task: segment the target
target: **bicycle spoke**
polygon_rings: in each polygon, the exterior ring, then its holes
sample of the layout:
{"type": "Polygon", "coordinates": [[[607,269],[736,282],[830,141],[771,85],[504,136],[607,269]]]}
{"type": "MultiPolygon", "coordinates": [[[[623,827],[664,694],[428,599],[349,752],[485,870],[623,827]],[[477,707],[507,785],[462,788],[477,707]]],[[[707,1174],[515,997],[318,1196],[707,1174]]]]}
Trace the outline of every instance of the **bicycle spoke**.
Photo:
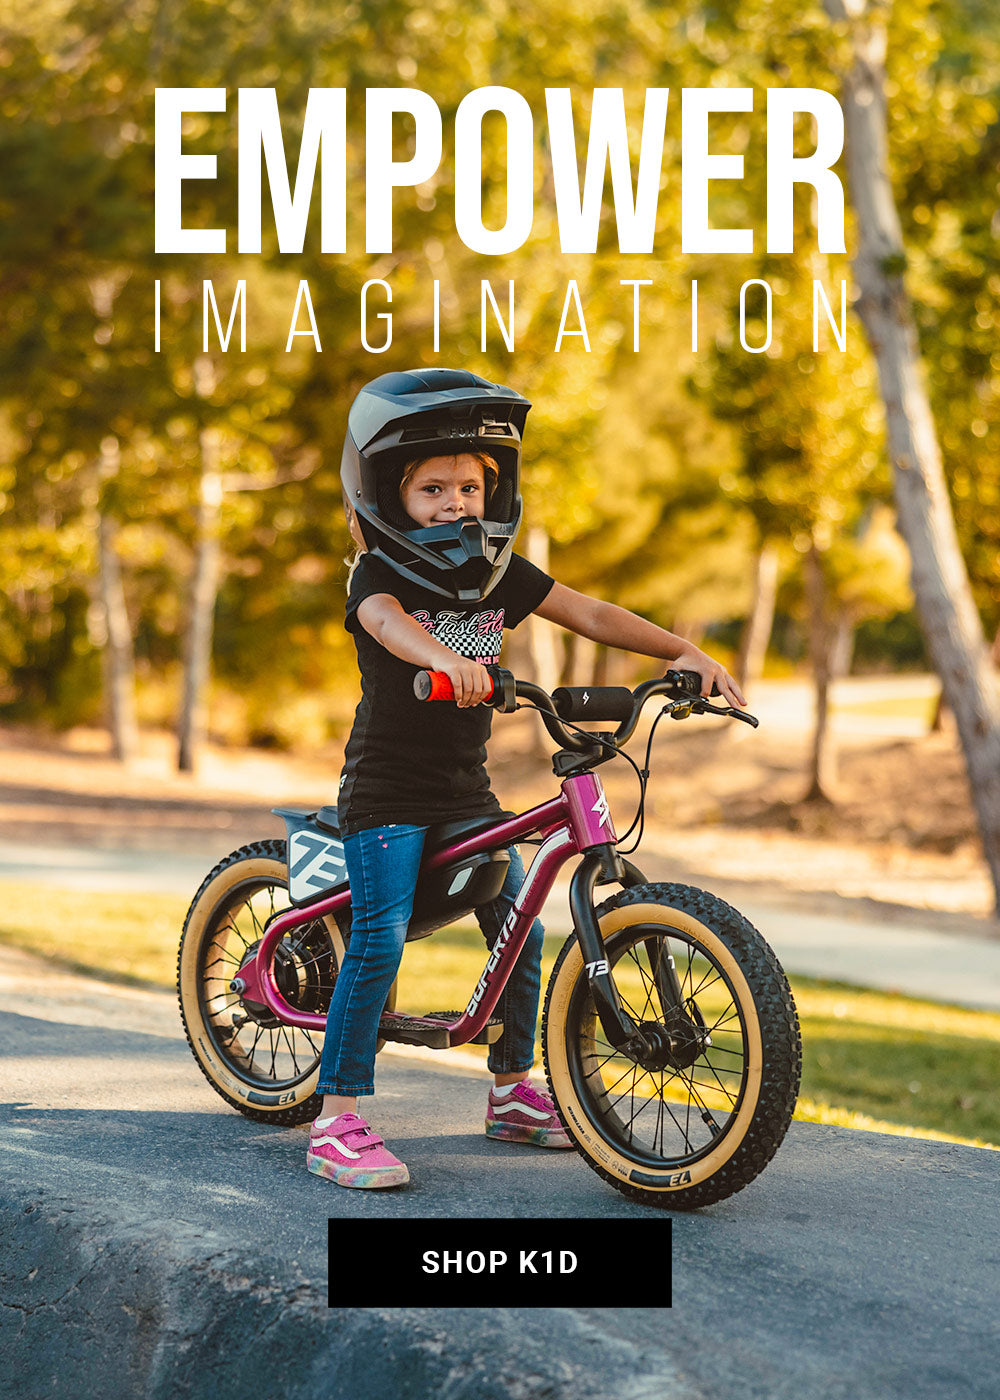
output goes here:
{"type": "MultiPolygon", "coordinates": [[[[219,956],[206,965],[205,971],[208,973],[214,968],[220,964],[231,963],[234,970],[238,968],[240,960],[230,954],[222,952],[219,956]]],[[[217,974],[221,977],[224,974],[217,974]]]]}
{"type": "Polygon", "coordinates": [[[257,1026],[252,1046],[248,1055],[248,1061],[252,1067],[258,1044],[263,1033],[263,1027],[257,1026]]]}
{"type": "Polygon", "coordinates": [[[243,944],[245,949],[250,946],[249,942],[244,936],[230,914],[229,917],[228,931],[225,925],[219,930],[220,934],[227,931],[236,935],[243,944]]]}
{"type": "Polygon", "coordinates": [[[289,1036],[288,1027],[282,1027],[281,1032],[289,1049],[289,1053],[292,1059],[293,1071],[297,1076],[300,1072],[297,1057],[294,1046],[289,1036]]]}
{"type": "MultiPolygon", "coordinates": [[[[747,1046],[740,1009],[722,969],[674,929],[667,934],[638,933],[615,956],[612,973],[623,1011],[638,1024],[660,1023],[680,1012],[694,1031],[711,1039],[701,1055],[690,1066],[647,1069],[607,1042],[591,1001],[583,1024],[590,1029],[582,1034],[580,1074],[599,1116],[628,1151],[679,1164],[699,1156],[724,1132],[738,1110],[743,1090],[747,1046]],[[667,958],[673,957],[682,1000],[676,1007],[672,985],[666,985],[667,958]]],[[[683,1033],[674,1053],[683,1053],[683,1033]]]]}
{"type": "Polygon", "coordinates": [[[694,1082],[693,1078],[687,1080],[690,1092],[690,1096],[698,1106],[702,1113],[704,1122],[712,1127],[713,1131],[713,1137],[719,1131],[718,1126],[712,1117],[709,1109],[704,1100],[695,1092],[694,1082]]]}

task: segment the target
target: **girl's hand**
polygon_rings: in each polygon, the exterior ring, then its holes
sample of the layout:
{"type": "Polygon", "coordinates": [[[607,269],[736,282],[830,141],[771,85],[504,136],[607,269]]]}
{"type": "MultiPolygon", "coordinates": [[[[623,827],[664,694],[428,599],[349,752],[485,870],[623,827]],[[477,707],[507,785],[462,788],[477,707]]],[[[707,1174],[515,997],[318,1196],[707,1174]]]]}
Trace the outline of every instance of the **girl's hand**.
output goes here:
{"type": "Polygon", "coordinates": [[[492,692],[492,681],[485,667],[456,653],[429,635],[414,617],[404,612],[398,600],[390,594],[373,594],[363,599],[358,607],[357,618],[366,631],[381,645],[394,655],[422,669],[442,672],[449,677],[457,703],[462,707],[478,704],[489,698],[492,692]]]}
{"type": "Polygon", "coordinates": [[[457,705],[463,708],[479,704],[491,697],[492,691],[492,680],[484,666],[469,659],[454,654],[447,662],[436,662],[433,669],[444,673],[450,678],[457,705]]]}
{"type": "Polygon", "coordinates": [[[737,684],[722,665],[694,646],[689,646],[671,661],[671,668],[696,672],[702,679],[702,696],[707,698],[711,695],[713,684],[718,686],[719,693],[729,704],[745,707],[747,703],[737,684]]]}

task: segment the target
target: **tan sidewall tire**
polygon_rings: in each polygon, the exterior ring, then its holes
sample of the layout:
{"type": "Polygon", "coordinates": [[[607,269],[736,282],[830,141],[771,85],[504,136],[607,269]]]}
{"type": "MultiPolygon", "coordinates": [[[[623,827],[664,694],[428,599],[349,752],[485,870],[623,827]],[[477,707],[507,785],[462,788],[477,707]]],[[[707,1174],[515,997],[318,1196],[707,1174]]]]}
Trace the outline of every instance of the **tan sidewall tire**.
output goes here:
{"type": "MultiPolygon", "coordinates": [[[[271,1091],[259,1084],[250,1084],[238,1079],[215,1046],[205,1024],[200,995],[200,957],[202,945],[221,902],[228,897],[236,886],[248,881],[287,884],[287,867],[285,861],[269,856],[256,855],[235,859],[221,869],[199,893],[188,914],[178,959],[178,992],[183,1020],[191,1048],[203,1072],[219,1093],[233,1106],[260,1117],[300,1110],[306,1101],[314,1096],[319,1066],[298,1084],[271,1091]]],[[[334,918],[325,921],[340,967],[344,949],[343,940],[334,918]]]]}
{"type": "MultiPolygon", "coordinates": [[[[667,1194],[686,1191],[716,1175],[727,1164],[742,1144],[758,1108],[763,1062],[761,1032],[752,993],[733,953],[721,938],[687,911],[658,904],[633,904],[610,910],[599,919],[605,942],[619,929],[636,924],[658,924],[691,934],[715,959],[728,978],[744,1019],[747,1058],[745,1087],[738,1113],[716,1148],[685,1169],[642,1167],[642,1191],[667,1194]]],[[[638,1164],[617,1153],[614,1146],[595,1132],[574,1086],[567,1055],[567,1021],[573,992],[583,974],[583,957],[575,939],[553,974],[546,1025],[546,1059],[551,1088],[579,1150],[600,1170],[628,1185],[638,1164]]]]}

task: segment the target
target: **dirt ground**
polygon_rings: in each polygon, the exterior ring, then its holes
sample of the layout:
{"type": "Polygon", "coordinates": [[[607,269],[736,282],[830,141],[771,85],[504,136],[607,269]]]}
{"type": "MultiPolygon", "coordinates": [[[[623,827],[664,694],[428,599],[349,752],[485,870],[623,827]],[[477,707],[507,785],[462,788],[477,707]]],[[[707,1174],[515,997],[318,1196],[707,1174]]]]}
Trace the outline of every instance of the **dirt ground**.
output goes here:
{"type": "MultiPolygon", "coordinates": [[[[821,906],[861,909],[876,904],[890,918],[921,910],[922,921],[957,931],[997,934],[989,876],[980,851],[962,757],[953,730],[929,734],[911,723],[843,723],[835,737],[836,779],[829,803],[803,803],[810,726],[803,705],[789,706],[787,689],[762,695],[760,729],[710,720],[660,723],[655,739],[643,847],[676,860],[680,879],[699,876],[821,906]]],[[[281,804],[312,806],[335,801],[341,749],[299,756],[205,745],[195,776],[175,773],[173,740],[162,732],[144,733],[141,754],[127,769],[109,760],[105,735],[87,729],[46,736],[20,728],[0,727],[0,839],[198,852],[208,835],[231,834],[232,846],[280,831],[268,809],[281,804]]],[[[520,809],[554,794],[555,786],[536,717],[522,714],[496,720],[490,768],[501,802],[520,809]]],[[[622,761],[601,767],[619,831],[626,830],[636,809],[638,778],[622,761]]],[[[646,746],[637,735],[629,751],[641,766],[646,746]]]]}

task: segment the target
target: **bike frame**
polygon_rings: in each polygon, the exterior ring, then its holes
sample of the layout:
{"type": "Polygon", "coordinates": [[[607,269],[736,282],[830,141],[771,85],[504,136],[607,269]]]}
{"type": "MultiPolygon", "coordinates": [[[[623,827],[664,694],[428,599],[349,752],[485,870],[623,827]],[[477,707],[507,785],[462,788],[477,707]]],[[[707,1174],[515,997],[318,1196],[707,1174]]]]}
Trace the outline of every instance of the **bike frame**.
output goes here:
{"type": "MultiPolygon", "coordinates": [[[[584,857],[572,880],[571,907],[601,1019],[616,1044],[623,1044],[635,1034],[635,1025],[623,1013],[608,970],[593,909],[593,888],[601,877],[635,883],[644,879],[638,870],[617,858],[617,835],[599,776],[589,771],[564,778],[558,797],[434,853],[426,862],[431,870],[470,856],[510,846],[537,834],[542,841],[491,951],[467,1007],[456,1022],[444,1022],[451,1046],[465,1044],[486,1028],[535,918],[540,912],[561,867],[573,856],[584,857]]],[[[272,963],[277,945],[286,934],[317,919],[346,910],[350,904],[350,891],[342,891],[311,903],[281,912],[269,922],[254,959],[240,969],[245,999],[262,1002],[281,1023],[311,1031],[325,1031],[326,1015],[294,1009],[278,990],[272,963]]]]}

